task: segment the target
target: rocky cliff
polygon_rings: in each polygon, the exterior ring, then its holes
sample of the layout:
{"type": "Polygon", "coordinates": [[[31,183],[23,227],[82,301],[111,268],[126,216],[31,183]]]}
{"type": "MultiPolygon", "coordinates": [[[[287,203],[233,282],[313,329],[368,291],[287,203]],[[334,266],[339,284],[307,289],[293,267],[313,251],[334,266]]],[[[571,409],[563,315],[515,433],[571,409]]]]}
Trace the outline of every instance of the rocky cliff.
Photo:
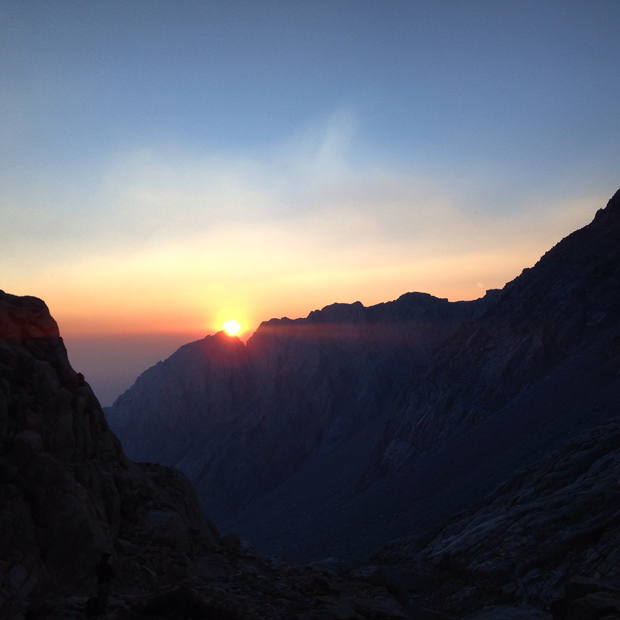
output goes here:
{"type": "MultiPolygon", "coordinates": [[[[25,601],[42,596],[48,591],[88,589],[93,584],[94,568],[102,551],[110,552],[117,561],[124,545],[164,544],[180,553],[195,555],[219,543],[216,527],[203,515],[191,485],[181,473],[170,468],[135,464],[127,459],[117,438],[109,428],[98,402],[83,376],[72,369],[56,324],[42,300],[30,297],[18,297],[0,292],[0,534],[2,542],[0,549],[0,616],[5,617],[18,612],[25,601]]],[[[129,560],[122,568],[137,583],[148,574],[129,560]]]]}
{"type": "MultiPolygon", "coordinates": [[[[414,292],[391,302],[367,308],[360,304],[333,304],[300,320],[276,319],[263,323],[246,345],[222,333],[188,345],[141,375],[134,385],[105,412],[131,458],[163,462],[181,468],[192,481],[207,512],[221,520],[277,488],[305,467],[316,466],[370,427],[375,438],[402,387],[425,367],[438,345],[464,322],[477,317],[497,294],[492,292],[479,301],[455,303],[414,292]]],[[[330,475],[337,480],[341,471],[356,467],[354,461],[365,462],[371,446],[360,444],[353,457],[335,464],[330,475]]],[[[320,480],[308,480],[307,485],[323,484],[320,480]]]]}

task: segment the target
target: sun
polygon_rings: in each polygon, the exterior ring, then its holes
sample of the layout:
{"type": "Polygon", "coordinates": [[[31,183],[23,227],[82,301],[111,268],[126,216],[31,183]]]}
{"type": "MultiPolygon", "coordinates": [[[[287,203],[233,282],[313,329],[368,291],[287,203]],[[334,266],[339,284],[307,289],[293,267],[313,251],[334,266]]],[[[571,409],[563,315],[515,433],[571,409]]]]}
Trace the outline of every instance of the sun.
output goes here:
{"type": "Polygon", "coordinates": [[[238,334],[240,330],[240,325],[237,321],[229,320],[224,323],[223,328],[227,334],[232,336],[238,334]]]}

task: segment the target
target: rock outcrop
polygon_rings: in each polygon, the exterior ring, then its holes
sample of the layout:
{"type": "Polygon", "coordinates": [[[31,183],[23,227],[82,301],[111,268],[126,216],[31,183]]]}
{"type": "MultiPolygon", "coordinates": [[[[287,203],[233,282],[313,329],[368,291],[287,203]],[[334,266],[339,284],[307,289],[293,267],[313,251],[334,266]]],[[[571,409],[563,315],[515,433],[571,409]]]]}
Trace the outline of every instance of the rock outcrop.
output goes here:
{"type": "Polygon", "coordinates": [[[133,463],[127,459],[117,438],[109,428],[98,401],[82,375],[72,370],[56,324],[42,300],[30,297],[18,297],[0,292],[0,573],[1,577],[0,616],[7,617],[21,609],[25,601],[42,596],[46,592],[92,588],[95,566],[102,552],[110,552],[116,560],[124,545],[161,543],[181,553],[195,556],[219,541],[216,527],[204,516],[190,483],[181,473],[170,468],[133,463]]]}

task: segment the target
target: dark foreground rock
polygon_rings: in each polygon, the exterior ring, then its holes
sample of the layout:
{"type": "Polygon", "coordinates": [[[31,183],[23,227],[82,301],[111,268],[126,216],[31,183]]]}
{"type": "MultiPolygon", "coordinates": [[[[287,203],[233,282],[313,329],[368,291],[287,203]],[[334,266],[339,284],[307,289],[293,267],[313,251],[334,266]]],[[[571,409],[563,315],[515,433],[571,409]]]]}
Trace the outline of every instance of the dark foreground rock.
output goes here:
{"type": "MultiPolygon", "coordinates": [[[[139,575],[134,571],[134,581],[116,580],[104,618],[113,619],[182,618],[228,620],[325,620],[348,619],[355,620],[423,618],[427,620],[446,620],[446,616],[423,608],[411,600],[398,598],[384,585],[370,583],[348,571],[336,573],[324,567],[280,564],[261,557],[248,548],[236,552],[223,548],[205,555],[197,561],[165,553],[162,549],[153,547],[147,552],[161,561],[158,571],[150,576],[151,582],[138,581],[139,575]]],[[[83,596],[51,597],[32,606],[25,615],[30,618],[66,618],[85,619],[88,597],[83,596]]],[[[144,550],[118,559],[119,566],[149,563],[144,550]]]]}
{"type": "MultiPolygon", "coordinates": [[[[366,565],[351,570],[333,559],[314,566],[284,565],[262,558],[242,544],[225,546],[192,564],[183,585],[174,587],[168,569],[159,569],[152,586],[160,592],[140,594],[141,584],[117,597],[112,617],[316,618],[414,618],[422,620],[446,620],[453,617],[474,620],[607,620],[620,619],[620,420],[614,420],[568,441],[534,465],[516,472],[483,502],[418,539],[397,541],[380,550],[366,565]]],[[[166,560],[171,567],[179,560],[166,560]]]]}
{"type": "Polygon", "coordinates": [[[0,595],[0,615],[4,617],[21,611],[27,601],[40,598],[50,591],[85,591],[92,586],[94,568],[102,552],[110,552],[115,560],[123,551],[123,545],[163,544],[178,553],[197,557],[208,548],[219,545],[216,527],[203,515],[191,485],[181,473],[170,468],[129,462],[118,440],[109,428],[98,401],[82,375],[72,370],[56,324],[42,301],[29,297],[17,297],[0,292],[0,573],[2,577],[0,595]]]}

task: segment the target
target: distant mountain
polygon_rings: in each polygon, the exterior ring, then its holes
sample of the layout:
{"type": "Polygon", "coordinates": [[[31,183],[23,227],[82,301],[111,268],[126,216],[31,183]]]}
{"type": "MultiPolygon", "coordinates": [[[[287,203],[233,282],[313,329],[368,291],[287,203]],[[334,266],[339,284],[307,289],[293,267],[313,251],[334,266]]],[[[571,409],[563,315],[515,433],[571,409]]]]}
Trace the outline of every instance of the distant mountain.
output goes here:
{"type": "MultiPolygon", "coordinates": [[[[176,465],[190,477],[207,512],[219,519],[227,517],[278,487],[309,463],[325,460],[329,454],[370,427],[375,438],[403,387],[425,368],[436,348],[462,324],[479,316],[498,293],[490,291],[481,301],[451,303],[422,293],[405,294],[395,301],[366,308],[360,303],[331,305],[302,319],[275,319],[262,323],[246,345],[222,332],[186,346],[141,375],[133,386],[105,411],[108,419],[131,458],[176,465]]],[[[369,446],[354,456],[359,463],[367,462],[369,446]]],[[[339,466],[346,471],[354,465],[343,461],[339,466]]],[[[341,472],[333,470],[336,479],[341,472]]]]}

